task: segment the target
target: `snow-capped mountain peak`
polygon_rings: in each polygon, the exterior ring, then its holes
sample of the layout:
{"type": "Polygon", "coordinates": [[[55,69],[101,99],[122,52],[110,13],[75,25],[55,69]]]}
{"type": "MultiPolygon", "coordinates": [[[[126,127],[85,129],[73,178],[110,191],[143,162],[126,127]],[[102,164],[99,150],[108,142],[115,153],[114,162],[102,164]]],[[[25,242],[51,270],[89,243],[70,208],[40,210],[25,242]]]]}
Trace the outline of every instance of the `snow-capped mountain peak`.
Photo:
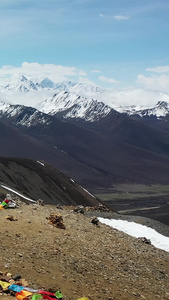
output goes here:
{"type": "Polygon", "coordinates": [[[43,88],[47,88],[54,89],[55,87],[55,86],[54,82],[47,78],[45,78],[40,82],[40,86],[43,88]]]}
{"type": "Polygon", "coordinates": [[[0,118],[6,117],[4,118],[8,119],[12,119],[15,125],[20,125],[24,126],[29,127],[33,125],[40,124],[49,124],[50,122],[50,117],[46,115],[31,107],[27,107],[23,105],[13,105],[0,101],[0,118]]]}
{"type": "Polygon", "coordinates": [[[67,118],[79,118],[84,119],[88,121],[94,121],[98,120],[102,117],[106,116],[111,110],[111,108],[102,102],[98,102],[97,100],[93,99],[89,99],[82,96],[76,95],[76,94],[64,91],[57,92],[51,99],[47,99],[39,104],[37,107],[37,109],[47,114],[54,115],[58,114],[58,113],[62,112],[62,117],[66,119],[67,118]]]}
{"type": "Polygon", "coordinates": [[[156,116],[157,118],[164,117],[169,114],[169,103],[165,101],[158,101],[156,105],[154,106],[149,108],[145,107],[137,106],[133,105],[131,106],[117,107],[116,110],[121,113],[124,113],[131,116],[132,115],[138,115],[142,117],[149,116],[156,116]]]}
{"type": "Polygon", "coordinates": [[[154,107],[147,109],[143,109],[139,111],[137,111],[137,115],[138,113],[141,117],[150,116],[156,116],[157,118],[164,117],[168,114],[169,114],[169,103],[168,103],[164,101],[159,101],[154,107]]]}
{"type": "Polygon", "coordinates": [[[62,118],[79,118],[84,119],[90,121],[98,120],[102,117],[107,115],[110,112],[111,108],[107,105],[100,101],[96,100],[103,91],[98,87],[89,82],[85,82],[66,81],[58,83],[54,82],[48,78],[40,79],[42,80],[28,78],[27,76],[22,75],[20,76],[14,76],[9,80],[5,82],[0,83],[0,92],[2,95],[1,99],[3,100],[3,94],[5,99],[10,103],[12,103],[31,106],[41,111],[51,115],[55,115],[59,113],[62,118]]]}
{"type": "Polygon", "coordinates": [[[0,90],[4,92],[11,91],[15,92],[17,91],[24,92],[28,92],[34,90],[38,90],[40,87],[39,83],[37,81],[36,83],[22,75],[20,76],[14,76],[10,79],[7,82],[7,80],[1,83],[0,88],[0,90]]]}

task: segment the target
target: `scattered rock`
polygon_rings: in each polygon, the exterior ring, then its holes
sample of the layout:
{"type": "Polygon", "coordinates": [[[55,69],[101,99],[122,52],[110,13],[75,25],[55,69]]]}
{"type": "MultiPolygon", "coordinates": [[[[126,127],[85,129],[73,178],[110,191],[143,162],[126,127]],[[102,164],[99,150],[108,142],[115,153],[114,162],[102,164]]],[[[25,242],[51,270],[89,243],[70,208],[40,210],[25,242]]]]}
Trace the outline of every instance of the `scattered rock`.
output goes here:
{"type": "Polygon", "coordinates": [[[15,221],[19,220],[15,217],[11,215],[6,216],[6,219],[11,221],[15,221]]]}
{"type": "Polygon", "coordinates": [[[99,203],[98,210],[101,212],[110,212],[110,208],[109,208],[103,204],[99,203]]]}
{"type": "Polygon", "coordinates": [[[15,281],[21,279],[22,277],[22,276],[18,274],[14,276],[13,277],[13,278],[15,281]]]}
{"type": "Polygon", "coordinates": [[[84,209],[80,208],[78,208],[78,207],[74,209],[74,212],[84,214],[84,209]]]}
{"type": "Polygon", "coordinates": [[[36,204],[44,206],[42,205],[44,205],[43,201],[44,202],[42,199],[38,199],[36,202],[36,204]]]}
{"type": "Polygon", "coordinates": [[[50,224],[58,228],[62,229],[66,229],[65,225],[64,225],[62,216],[60,215],[58,215],[51,213],[49,217],[47,219],[49,220],[49,224],[50,224]]]}
{"type": "Polygon", "coordinates": [[[61,204],[57,204],[56,207],[58,209],[63,210],[63,208],[61,204]]]}
{"type": "Polygon", "coordinates": [[[95,212],[93,211],[104,212],[111,212],[111,209],[106,206],[106,205],[99,203],[99,205],[98,206],[90,207],[85,207],[85,211],[90,212],[88,211],[95,212]]]}
{"type": "Polygon", "coordinates": [[[92,217],[91,223],[97,225],[98,227],[99,221],[97,218],[98,217],[94,217],[93,219],[92,217]]]}
{"type": "Polygon", "coordinates": [[[151,243],[150,239],[148,239],[145,237],[142,237],[138,238],[138,240],[146,244],[152,245],[151,244],[151,243]]]}
{"type": "Polygon", "coordinates": [[[28,283],[24,278],[20,278],[20,279],[16,281],[16,284],[23,286],[28,287],[28,283]]]}

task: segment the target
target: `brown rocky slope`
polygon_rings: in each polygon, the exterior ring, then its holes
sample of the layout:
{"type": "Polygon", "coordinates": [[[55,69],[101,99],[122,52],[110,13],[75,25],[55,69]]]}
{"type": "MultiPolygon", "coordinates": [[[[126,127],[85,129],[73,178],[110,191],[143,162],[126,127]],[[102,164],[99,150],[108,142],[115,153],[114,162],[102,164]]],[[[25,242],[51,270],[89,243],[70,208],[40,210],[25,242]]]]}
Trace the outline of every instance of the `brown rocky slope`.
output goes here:
{"type": "MultiPolygon", "coordinates": [[[[49,205],[41,206],[37,204],[28,205],[23,203],[14,210],[10,209],[0,210],[0,271],[6,271],[10,272],[14,275],[19,274],[28,281],[29,287],[38,288],[42,288],[56,290],[60,289],[65,299],[70,300],[76,299],[85,296],[92,300],[104,299],[105,300],[127,300],[141,299],[154,300],[158,299],[163,300],[169,299],[169,254],[137,239],[102,224],[96,225],[91,223],[91,218],[79,213],[75,213],[73,207],[64,207],[60,209],[55,206],[49,205]],[[48,218],[51,213],[62,215],[64,224],[67,229],[59,229],[50,224],[48,218]],[[5,217],[12,215],[18,220],[12,222],[5,217]]],[[[8,300],[12,300],[12,296],[2,294],[1,298],[8,300]]]]}

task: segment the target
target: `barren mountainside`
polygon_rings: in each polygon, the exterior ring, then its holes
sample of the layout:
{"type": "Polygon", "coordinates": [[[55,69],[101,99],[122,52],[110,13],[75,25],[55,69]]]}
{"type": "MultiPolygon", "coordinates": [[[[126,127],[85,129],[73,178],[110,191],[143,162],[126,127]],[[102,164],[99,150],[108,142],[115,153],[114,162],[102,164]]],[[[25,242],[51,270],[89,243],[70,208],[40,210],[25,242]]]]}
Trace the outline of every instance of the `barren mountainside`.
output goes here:
{"type": "MultiPolygon", "coordinates": [[[[52,205],[40,206],[36,204],[21,204],[18,208],[12,211],[8,209],[0,211],[0,249],[1,253],[0,258],[0,272],[9,272],[15,275],[19,275],[26,279],[29,287],[37,289],[42,289],[54,291],[60,290],[64,296],[65,300],[77,299],[84,296],[92,300],[104,299],[107,300],[169,300],[169,256],[167,252],[160,250],[149,244],[142,242],[145,240],[131,237],[119,231],[102,224],[96,225],[91,222],[92,218],[86,216],[75,212],[73,207],[63,207],[59,209],[52,205]],[[65,229],[57,228],[49,223],[49,217],[51,213],[62,217],[65,229]],[[12,222],[5,217],[12,214],[16,220],[12,222]]],[[[12,297],[3,294],[2,299],[12,300],[12,297]]]]}
{"type": "Polygon", "coordinates": [[[0,157],[0,182],[4,185],[19,192],[24,195],[34,200],[42,199],[44,203],[68,205],[78,205],[91,206],[98,205],[99,203],[98,199],[94,196],[87,192],[84,188],[80,186],[72,179],[60,172],[52,166],[45,162],[32,160],[28,159],[4,158],[0,157]]]}

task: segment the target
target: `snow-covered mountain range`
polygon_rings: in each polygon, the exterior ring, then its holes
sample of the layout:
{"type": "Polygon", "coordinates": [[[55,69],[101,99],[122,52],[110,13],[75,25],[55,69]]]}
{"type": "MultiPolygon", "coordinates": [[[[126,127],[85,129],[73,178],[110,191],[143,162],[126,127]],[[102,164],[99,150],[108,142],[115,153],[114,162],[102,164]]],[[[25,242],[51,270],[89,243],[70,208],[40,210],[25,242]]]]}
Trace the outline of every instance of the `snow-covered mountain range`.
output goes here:
{"type": "Polygon", "coordinates": [[[50,80],[46,78],[39,82],[34,79],[29,79],[24,76],[20,76],[22,77],[12,79],[7,83],[0,84],[0,99],[1,101],[0,110],[9,114],[14,113],[20,108],[18,107],[10,106],[9,103],[14,103],[23,104],[26,106],[30,106],[37,109],[42,112],[51,115],[55,115],[58,113],[62,113],[62,118],[78,118],[83,119],[89,121],[96,121],[105,116],[111,111],[111,107],[102,102],[97,100],[97,98],[94,99],[93,96],[96,96],[102,92],[100,88],[93,86],[89,84],[74,82],[70,82],[55,83],[50,80]]]}
{"type": "Polygon", "coordinates": [[[141,117],[152,116],[156,116],[157,118],[164,117],[169,114],[169,103],[168,103],[165,101],[159,101],[154,107],[146,108],[141,108],[137,106],[133,106],[119,107],[118,111],[122,113],[126,113],[126,114],[131,116],[134,115],[138,115],[141,117]]]}
{"type": "Polygon", "coordinates": [[[97,86],[87,83],[67,81],[59,83],[55,83],[47,78],[40,80],[26,77],[22,75],[21,76],[12,78],[0,83],[0,98],[1,102],[0,109],[1,114],[5,112],[8,113],[13,114],[19,109],[19,106],[10,106],[10,104],[18,104],[32,107],[44,113],[51,115],[58,115],[65,119],[77,118],[92,122],[97,121],[105,117],[114,109],[120,113],[124,113],[130,116],[137,115],[141,117],[150,116],[155,116],[158,118],[164,117],[169,114],[169,103],[165,101],[159,101],[154,107],[146,107],[131,105],[133,106],[120,106],[114,105],[112,101],[107,101],[107,95],[104,90],[97,86]]]}
{"type": "Polygon", "coordinates": [[[15,125],[19,125],[28,126],[26,127],[34,126],[38,124],[43,124],[48,125],[50,122],[50,118],[46,115],[41,112],[38,111],[38,110],[31,107],[26,107],[22,105],[11,105],[11,104],[0,101],[0,118],[4,119],[5,118],[14,120],[15,125]]]}
{"type": "Polygon", "coordinates": [[[116,182],[143,182],[151,184],[155,182],[167,184],[169,175],[169,117],[169,106],[167,102],[159,102],[155,107],[141,109],[137,106],[127,107],[121,107],[114,109],[112,98],[109,105],[102,101],[105,91],[86,83],[65,82],[56,84],[46,78],[40,81],[22,77],[20,79],[0,84],[0,127],[1,143],[0,156],[32,158],[41,161],[46,161],[76,180],[88,188],[110,187],[116,182]]]}

